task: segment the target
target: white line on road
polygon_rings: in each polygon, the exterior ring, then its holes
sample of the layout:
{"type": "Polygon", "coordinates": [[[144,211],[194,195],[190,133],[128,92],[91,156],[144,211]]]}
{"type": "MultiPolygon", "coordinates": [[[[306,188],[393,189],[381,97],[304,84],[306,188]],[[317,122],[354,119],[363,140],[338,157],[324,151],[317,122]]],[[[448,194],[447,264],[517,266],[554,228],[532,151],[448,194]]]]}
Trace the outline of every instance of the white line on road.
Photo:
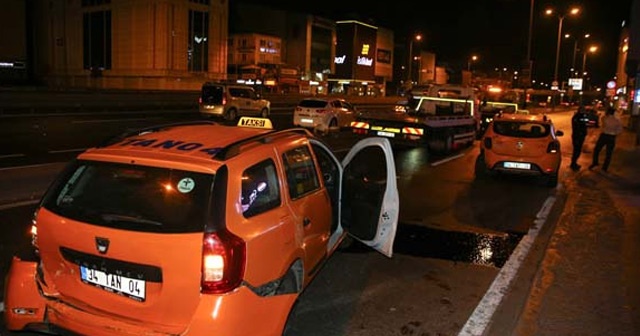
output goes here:
{"type": "Polygon", "coordinates": [[[456,159],[464,156],[463,152],[459,154],[454,156],[448,157],[442,160],[435,162],[431,163],[431,166],[434,167],[445,163],[456,159]]]}
{"type": "Polygon", "coordinates": [[[136,121],[160,119],[158,118],[128,118],[124,119],[113,119],[83,120],[74,120],[70,123],[75,124],[79,124],[98,123],[116,122],[131,121],[136,121]]]}
{"type": "Polygon", "coordinates": [[[79,148],[75,149],[71,149],[59,150],[54,150],[48,151],[48,153],[53,154],[65,153],[72,152],[81,152],[86,150],[86,148],[79,148]]]}
{"type": "Polygon", "coordinates": [[[59,165],[63,163],[61,162],[53,162],[51,163],[38,164],[32,165],[20,166],[10,167],[0,168],[0,171],[19,170],[27,169],[31,168],[46,167],[46,166],[59,165]]]}
{"type": "Polygon", "coordinates": [[[9,155],[4,155],[0,156],[0,159],[11,158],[19,157],[23,157],[26,155],[24,154],[7,154],[9,155]]]}
{"type": "Polygon", "coordinates": [[[39,203],[40,202],[39,198],[34,200],[23,201],[5,204],[0,205],[0,211],[2,211],[18,207],[31,205],[39,203]]]}
{"type": "Polygon", "coordinates": [[[507,293],[511,284],[515,278],[519,269],[536,239],[550,212],[556,200],[556,196],[549,196],[537,214],[533,225],[519,243],[492,283],[490,287],[460,332],[458,336],[479,336],[484,335],[493,315],[499,306],[502,300],[507,293]]]}

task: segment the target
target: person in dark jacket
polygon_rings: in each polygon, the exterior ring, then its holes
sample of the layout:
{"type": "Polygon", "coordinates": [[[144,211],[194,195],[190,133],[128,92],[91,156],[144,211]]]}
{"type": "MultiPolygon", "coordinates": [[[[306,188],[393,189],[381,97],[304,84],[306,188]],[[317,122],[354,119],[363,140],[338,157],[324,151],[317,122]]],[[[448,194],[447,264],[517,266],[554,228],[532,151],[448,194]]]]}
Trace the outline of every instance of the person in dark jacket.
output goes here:
{"type": "Polygon", "coordinates": [[[582,151],[582,149],[587,133],[587,124],[589,119],[584,106],[581,105],[574,114],[572,118],[572,141],[573,149],[571,161],[570,168],[575,171],[579,170],[581,166],[576,163],[582,151]]]}

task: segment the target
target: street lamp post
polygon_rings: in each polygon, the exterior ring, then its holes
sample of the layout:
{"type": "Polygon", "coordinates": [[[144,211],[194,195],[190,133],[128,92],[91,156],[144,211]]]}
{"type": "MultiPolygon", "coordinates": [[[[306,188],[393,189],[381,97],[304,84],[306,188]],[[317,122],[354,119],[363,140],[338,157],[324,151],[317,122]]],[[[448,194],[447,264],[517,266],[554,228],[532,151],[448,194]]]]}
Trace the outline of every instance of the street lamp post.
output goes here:
{"type": "MultiPolygon", "coordinates": [[[[583,81],[583,89],[587,89],[586,77],[586,64],[587,54],[590,53],[595,53],[598,49],[598,47],[593,45],[588,48],[584,48],[583,55],[582,73],[581,77],[583,81]]],[[[582,95],[581,97],[581,104],[582,102],[582,95]]]]}
{"type": "MultiPolygon", "coordinates": [[[[557,16],[559,21],[558,25],[557,40],[556,50],[556,54],[553,80],[555,85],[558,85],[558,76],[559,58],[561,41],[562,33],[562,27],[565,16],[565,14],[561,14],[557,16]]],[[[581,11],[577,8],[573,8],[567,13],[570,15],[577,15],[581,11]]],[[[555,14],[553,9],[547,9],[545,13],[549,15],[555,14]]],[[[555,108],[555,93],[552,102],[552,108],[555,108]]]]}
{"type": "MultiPolygon", "coordinates": [[[[579,37],[575,35],[574,40],[574,42],[572,59],[572,63],[570,73],[571,76],[577,75],[576,66],[576,62],[578,47],[578,41],[579,37]]],[[[586,44],[586,39],[590,38],[590,34],[584,34],[583,37],[586,44]]],[[[566,33],[565,38],[569,38],[572,37],[571,34],[567,34],[566,33]]]]}
{"type": "Polygon", "coordinates": [[[412,72],[413,54],[413,45],[414,41],[421,41],[422,39],[422,35],[420,34],[415,34],[411,39],[409,45],[408,69],[408,81],[410,84],[410,88],[413,84],[412,72]]]}

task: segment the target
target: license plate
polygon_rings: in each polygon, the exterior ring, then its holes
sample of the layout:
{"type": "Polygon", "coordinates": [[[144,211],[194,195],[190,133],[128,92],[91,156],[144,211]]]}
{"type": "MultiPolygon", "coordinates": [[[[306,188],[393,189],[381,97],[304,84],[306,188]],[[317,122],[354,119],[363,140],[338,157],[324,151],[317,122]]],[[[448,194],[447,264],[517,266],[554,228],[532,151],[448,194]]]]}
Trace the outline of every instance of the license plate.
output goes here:
{"type": "Polygon", "coordinates": [[[80,266],[81,280],[85,283],[90,284],[110,292],[126,296],[137,301],[144,301],[146,293],[145,290],[146,282],[143,280],[134,279],[115,274],[111,274],[82,266],[80,266]]]}
{"type": "Polygon", "coordinates": [[[531,168],[531,165],[528,163],[510,162],[504,162],[504,167],[506,168],[523,169],[527,170],[531,168]]]}
{"type": "Polygon", "coordinates": [[[313,122],[313,120],[311,119],[306,119],[304,118],[300,120],[302,124],[303,123],[307,123],[312,124],[313,122]]]}
{"type": "Polygon", "coordinates": [[[394,138],[395,136],[395,134],[390,132],[380,131],[378,131],[377,134],[379,136],[394,138]]]}

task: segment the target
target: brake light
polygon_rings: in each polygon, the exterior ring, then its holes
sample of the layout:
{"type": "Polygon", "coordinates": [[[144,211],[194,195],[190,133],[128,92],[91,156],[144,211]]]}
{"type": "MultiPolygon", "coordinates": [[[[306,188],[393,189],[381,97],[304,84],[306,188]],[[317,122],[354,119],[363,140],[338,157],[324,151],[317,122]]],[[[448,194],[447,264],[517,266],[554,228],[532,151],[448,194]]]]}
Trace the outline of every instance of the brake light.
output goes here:
{"type": "Polygon", "coordinates": [[[318,109],[314,112],[321,114],[322,114],[324,113],[328,111],[324,109],[318,109]]]}
{"type": "Polygon", "coordinates": [[[240,285],[244,276],[245,254],[245,243],[243,240],[229,232],[224,230],[217,232],[204,234],[203,241],[202,276],[201,281],[201,292],[205,294],[219,294],[228,292],[234,289],[240,285]]]}
{"type": "Polygon", "coordinates": [[[31,243],[35,251],[36,255],[39,255],[38,236],[38,231],[37,222],[36,218],[37,218],[38,211],[37,209],[34,213],[32,220],[32,224],[30,229],[31,239],[31,243]]]}
{"type": "Polygon", "coordinates": [[[490,137],[486,137],[484,140],[484,147],[487,149],[491,149],[492,147],[492,139],[490,137]]]}
{"type": "Polygon", "coordinates": [[[222,105],[226,105],[227,101],[227,94],[225,93],[223,93],[222,98],[222,105]]]}
{"type": "Polygon", "coordinates": [[[199,97],[198,99],[198,103],[201,104],[202,104],[203,100],[202,97],[199,97]]]}
{"type": "Polygon", "coordinates": [[[547,153],[558,153],[560,149],[560,146],[559,142],[555,141],[554,141],[550,143],[549,144],[547,148],[547,153]]]}
{"type": "Polygon", "coordinates": [[[296,107],[295,111],[298,112],[302,111],[302,108],[298,107],[296,107]]]}

